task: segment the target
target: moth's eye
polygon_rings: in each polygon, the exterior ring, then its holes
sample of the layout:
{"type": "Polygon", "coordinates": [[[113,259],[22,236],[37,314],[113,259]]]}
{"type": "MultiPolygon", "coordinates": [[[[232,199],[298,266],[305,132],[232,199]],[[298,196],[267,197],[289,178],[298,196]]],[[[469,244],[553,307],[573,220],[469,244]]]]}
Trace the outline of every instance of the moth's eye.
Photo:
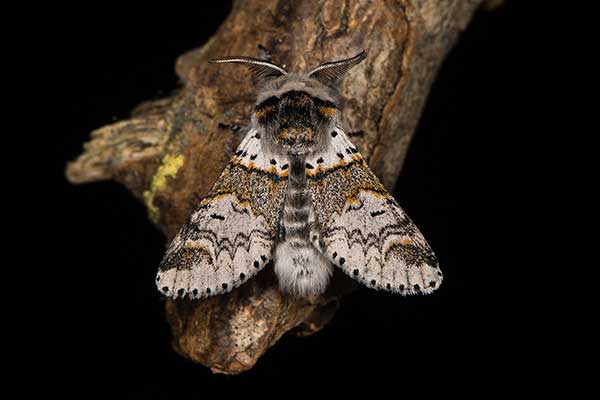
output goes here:
{"type": "Polygon", "coordinates": [[[263,101],[255,106],[255,115],[259,122],[263,123],[274,117],[277,111],[277,106],[279,101],[279,97],[273,96],[263,101]]]}

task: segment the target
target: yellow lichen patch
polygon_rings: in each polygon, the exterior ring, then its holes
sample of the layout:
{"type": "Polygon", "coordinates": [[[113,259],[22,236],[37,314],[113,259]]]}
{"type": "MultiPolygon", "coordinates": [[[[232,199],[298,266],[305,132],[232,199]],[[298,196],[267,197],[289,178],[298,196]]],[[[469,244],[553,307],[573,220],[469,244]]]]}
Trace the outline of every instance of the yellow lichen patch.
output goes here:
{"type": "Polygon", "coordinates": [[[333,107],[320,107],[319,110],[321,114],[328,117],[332,117],[336,115],[337,109],[333,107]]]}
{"type": "Polygon", "coordinates": [[[159,167],[154,176],[149,190],[145,191],[143,194],[144,201],[148,211],[150,219],[155,223],[157,223],[159,218],[159,209],[152,203],[157,192],[162,190],[166,187],[167,177],[174,177],[183,164],[184,160],[184,155],[173,155],[167,154],[163,159],[159,167]]]}

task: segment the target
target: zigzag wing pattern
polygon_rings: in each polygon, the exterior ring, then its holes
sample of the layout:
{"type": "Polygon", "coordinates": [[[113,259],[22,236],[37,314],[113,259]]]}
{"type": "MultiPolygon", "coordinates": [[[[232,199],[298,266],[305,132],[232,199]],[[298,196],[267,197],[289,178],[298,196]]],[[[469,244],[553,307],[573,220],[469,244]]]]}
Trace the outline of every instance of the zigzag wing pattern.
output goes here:
{"type": "Polygon", "coordinates": [[[320,234],[321,248],[328,259],[351,277],[367,286],[405,295],[421,293],[430,293],[440,286],[443,276],[433,252],[421,233],[369,168],[364,160],[342,129],[338,127],[332,132],[325,150],[312,156],[307,162],[308,183],[320,234]]]}
{"type": "Polygon", "coordinates": [[[262,145],[260,132],[251,129],[245,136],[232,159],[208,193],[173,240],[160,265],[157,277],[157,286],[165,295],[174,298],[188,297],[196,299],[228,292],[245,282],[263,268],[271,260],[272,249],[278,234],[280,215],[288,179],[288,160],[272,154],[262,145]]]}

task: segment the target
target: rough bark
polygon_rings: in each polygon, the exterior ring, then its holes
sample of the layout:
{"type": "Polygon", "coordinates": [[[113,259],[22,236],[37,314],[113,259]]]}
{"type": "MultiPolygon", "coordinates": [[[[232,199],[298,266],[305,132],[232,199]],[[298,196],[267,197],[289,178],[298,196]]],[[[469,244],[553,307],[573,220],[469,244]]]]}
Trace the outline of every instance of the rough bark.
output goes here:
{"type": "MultiPolygon", "coordinates": [[[[394,186],[434,76],[443,59],[472,16],[480,1],[452,0],[400,0],[396,1],[314,0],[295,2],[284,0],[241,0],[235,2],[231,13],[214,36],[202,47],[182,55],[177,61],[176,70],[184,87],[172,98],[144,103],[134,110],[131,119],[115,123],[94,131],[81,156],[67,166],[67,178],[75,184],[114,178],[129,188],[147,207],[150,219],[170,240],[224,167],[241,138],[232,127],[248,123],[255,94],[251,75],[240,69],[208,64],[207,59],[230,55],[258,55],[257,44],[267,48],[276,62],[292,70],[303,70],[329,60],[348,57],[364,48],[368,48],[368,59],[349,73],[341,88],[346,102],[343,114],[351,136],[375,172],[390,190],[394,186]]],[[[256,278],[229,294],[200,301],[167,301],[167,316],[173,332],[173,346],[181,354],[209,367],[215,372],[235,374],[251,368],[260,356],[286,332],[304,335],[318,331],[334,316],[341,295],[352,286],[344,277],[335,276],[330,291],[312,302],[285,297],[278,290],[273,273],[268,268],[256,278]]]]}

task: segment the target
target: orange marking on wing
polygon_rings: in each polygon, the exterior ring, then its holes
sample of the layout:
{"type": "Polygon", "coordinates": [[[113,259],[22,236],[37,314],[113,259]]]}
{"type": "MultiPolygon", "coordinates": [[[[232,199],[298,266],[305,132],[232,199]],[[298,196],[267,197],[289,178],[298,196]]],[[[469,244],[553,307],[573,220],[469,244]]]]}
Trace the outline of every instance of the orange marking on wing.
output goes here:
{"type": "Polygon", "coordinates": [[[240,164],[249,169],[258,171],[271,173],[276,175],[280,177],[286,177],[290,174],[287,170],[282,172],[278,172],[276,167],[262,168],[258,167],[257,165],[252,162],[244,163],[244,159],[237,157],[234,156],[234,157],[231,162],[234,164],[240,164]]]}
{"type": "Polygon", "coordinates": [[[313,170],[307,170],[307,176],[314,176],[320,173],[334,168],[346,166],[348,163],[344,161],[346,160],[342,160],[337,163],[326,167],[320,166],[313,170]]]}

